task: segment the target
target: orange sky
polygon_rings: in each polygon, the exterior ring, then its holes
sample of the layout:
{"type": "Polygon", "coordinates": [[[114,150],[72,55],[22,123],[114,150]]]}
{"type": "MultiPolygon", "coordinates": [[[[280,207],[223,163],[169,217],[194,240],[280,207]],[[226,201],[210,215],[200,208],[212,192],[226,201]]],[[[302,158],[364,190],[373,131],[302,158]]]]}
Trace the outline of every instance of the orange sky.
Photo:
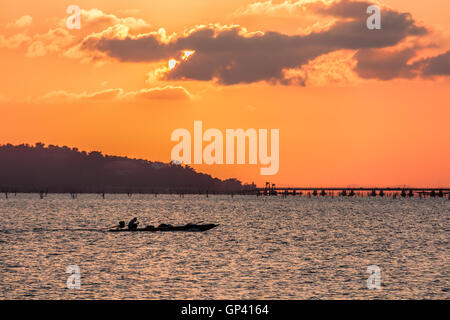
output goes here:
{"type": "MultiPolygon", "coordinates": [[[[178,128],[188,128],[192,133],[194,120],[202,120],[205,129],[248,128],[280,129],[280,169],[276,176],[260,176],[260,165],[199,165],[194,168],[221,178],[235,177],[245,182],[255,182],[260,185],[269,180],[280,186],[399,186],[450,186],[450,131],[448,125],[450,117],[450,80],[448,76],[395,77],[387,80],[363,78],[353,69],[356,50],[338,50],[310,61],[307,85],[271,83],[266,81],[228,85],[217,81],[149,79],[149,74],[160,68],[166,68],[168,59],[143,62],[122,62],[105,56],[93,61],[93,53],[89,52],[89,58],[74,55],[73,48],[87,37],[116,25],[131,25],[130,34],[143,34],[164,28],[168,34],[176,33],[175,37],[199,24],[240,25],[250,31],[273,31],[287,35],[302,34],[315,20],[309,13],[301,14],[281,10],[275,14],[264,12],[252,15],[237,14],[255,1],[211,1],[203,0],[137,1],[98,0],[94,1],[33,1],[17,0],[11,3],[0,3],[0,143],[44,143],[77,147],[83,150],[98,150],[106,153],[168,162],[174,142],[169,141],[172,131],[178,128]],[[90,24],[82,20],[81,30],[69,30],[61,23],[67,16],[66,7],[73,3],[88,12],[93,9],[100,9],[103,15],[90,24]],[[67,30],[59,37],[48,31],[60,28],[67,30]],[[165,88],[162,98],[154,88],[165,88]]],[[[414,47],[417,55],[409,62],[441,55],[450,49],[450,1],[387,0],[382,2],[398,12],[410,12],[416,23],[429,29],[429,34],[412,39],[408,38],[387,49],[400,50],[406,47],[414,47]]],[[[322,17],[317,23],[327,23],[330,17],[322,17]]],[[[274,0],[271,8],[282,2],[274,0]]],[[[280,48],[273,47],[274,53],[280,48]]]]}

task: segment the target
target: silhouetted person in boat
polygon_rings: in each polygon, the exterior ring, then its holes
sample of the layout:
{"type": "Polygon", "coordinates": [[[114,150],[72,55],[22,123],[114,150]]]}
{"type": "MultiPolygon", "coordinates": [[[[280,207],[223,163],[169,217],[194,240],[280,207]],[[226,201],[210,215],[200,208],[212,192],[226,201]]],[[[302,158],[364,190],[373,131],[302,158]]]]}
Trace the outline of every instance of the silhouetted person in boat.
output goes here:
{"type": "Polygon", "coordinates": [[[139,222],[137,222],[137,218],[136,217],[131,220],[130,221],[128,224],[128,229],[132,230],[137,229],[139,222]]]}

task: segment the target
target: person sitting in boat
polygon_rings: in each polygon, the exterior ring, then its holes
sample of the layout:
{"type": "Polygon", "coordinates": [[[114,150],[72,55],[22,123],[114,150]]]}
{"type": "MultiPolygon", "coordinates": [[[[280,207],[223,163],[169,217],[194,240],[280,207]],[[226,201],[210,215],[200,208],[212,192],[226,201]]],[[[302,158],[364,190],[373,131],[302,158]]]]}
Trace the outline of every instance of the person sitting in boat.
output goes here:
{"type": "Polygon", "coordinates": [[[137,229],[139,222],[137,222],[137,218],[135,216],[128,224],[128,229],[132,230],[137,229]]]}

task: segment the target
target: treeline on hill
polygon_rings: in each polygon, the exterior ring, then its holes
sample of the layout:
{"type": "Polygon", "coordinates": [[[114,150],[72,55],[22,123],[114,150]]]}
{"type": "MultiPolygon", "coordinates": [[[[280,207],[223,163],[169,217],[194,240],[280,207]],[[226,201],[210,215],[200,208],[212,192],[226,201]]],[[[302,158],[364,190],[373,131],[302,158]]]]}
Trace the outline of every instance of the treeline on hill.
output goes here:
{"type": "Polygon", "coordinates": [[[76,148],[62,147],[51,145],[47,147],[41,143],[36,143],[35,147],[26,144],[18,145],[0,145],[0,191],[5,192],[68,192],[85,193],[89,192],[98,193],[168,193],[229,192],[241,190],[242,186],[241,182],[235,179],[220,180],[209,175],[196,172],[193,168],[173,163],[164,163],[124,157],[104,155],[96,151],[90,152],[80,151],[76,148]]]}

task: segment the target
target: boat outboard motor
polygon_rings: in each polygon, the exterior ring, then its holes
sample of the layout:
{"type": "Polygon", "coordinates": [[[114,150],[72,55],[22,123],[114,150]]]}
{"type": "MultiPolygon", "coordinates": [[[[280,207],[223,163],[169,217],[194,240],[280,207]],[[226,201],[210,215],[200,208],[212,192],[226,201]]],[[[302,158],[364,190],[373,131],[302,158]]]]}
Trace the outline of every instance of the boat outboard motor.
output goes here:
{"type": "Polygon", "coordinates": [[[119,226],[118,226],[120,229],[125,227],[125,221],[120,221],[119,224],[119,226]]]}

